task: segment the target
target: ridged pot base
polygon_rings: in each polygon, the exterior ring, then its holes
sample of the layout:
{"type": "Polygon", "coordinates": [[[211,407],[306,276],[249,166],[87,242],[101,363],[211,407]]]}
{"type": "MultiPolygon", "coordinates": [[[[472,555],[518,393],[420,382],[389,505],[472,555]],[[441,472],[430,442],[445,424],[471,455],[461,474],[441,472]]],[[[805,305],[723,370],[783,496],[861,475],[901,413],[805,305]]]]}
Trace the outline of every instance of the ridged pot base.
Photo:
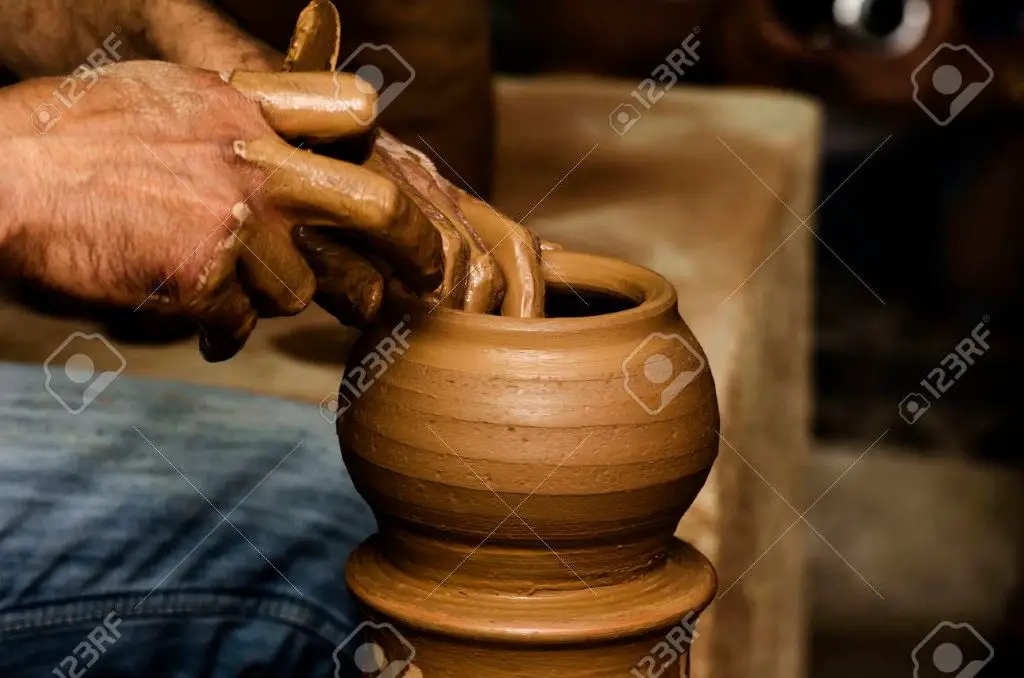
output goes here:
{"type": "Polygon", "coordinates": [[[606,586],[549,591],[537,590],[516,595],[476,589],[450,590],[432,581],[397,568],[382,555],[376,536],[357,549],[347,566],[347,584],[374,623],[391,625],[410,646],[405,645],[386,625],[380,629],[368,628],[370,638],[384,650],[385,664],[411,659],[405,675],[432,678],[514,678],[544,676],[610,678],[661,676],[676,678],[687,675],[689,645],[698,613],[711,601],[715,587],[715,572],[706,558],[688,544],[675,541],[663,562],[634,580],[606,586]]]}

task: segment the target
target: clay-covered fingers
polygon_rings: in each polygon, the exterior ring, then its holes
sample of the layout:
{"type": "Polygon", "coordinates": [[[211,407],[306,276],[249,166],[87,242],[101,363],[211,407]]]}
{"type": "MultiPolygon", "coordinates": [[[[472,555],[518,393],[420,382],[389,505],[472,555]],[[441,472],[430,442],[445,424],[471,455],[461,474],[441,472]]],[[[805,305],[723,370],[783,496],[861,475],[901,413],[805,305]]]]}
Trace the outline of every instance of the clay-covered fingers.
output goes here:
{"type": "Polygon", "coordinates": [[[345,325],[361,328],[369,324],[375,317],[382,303],[385,285],[385,278],[375,265],[332,237],[331,233],[310,226],[300,226],[295,230],[294,241],[309,263],[316,277],[316,290],[314,301],[345,325]]]}
{"type": "Polygon", "coordinates": [[[364,243],[392,263],[399,274],[421,292],[435,290],[442,278],[442,250],[440,236],[428,219],[401,191],[393,181],[362,167],[316,155],[304,150],[298,150],[278,138],[265,138],[246,142],[235,142],[235,154],[268,173],[263,189],[265,199],[300,223],[330,226],[345,232],[347,238],[364,243]]]}
{"type": "Polygon", "coordinates": [[[229,83],[248,97],[259,104],[269,124],[284,137],[326,140],[369,133],[376,119],[378,96],[372,85],[351,74],[335,72],[295,72],[275,73],[235,71],[229,75],[229,83]]]}
{"type": "Polygon", "coordinates": [[[425,214],[439,234],[442,245],[443,267],[443,277],[441,285],[430,301],[434,305],[449,308],[462,308],[468,275],[469,257],[469,246],[462,234],[440,212],[409,183],[394,161],[375,147],[374,151],[366,162],[365,167],[383,176],[391,178],[421,210],[425,214]]]}
{"type": "Polygon", "coordinates": [[[542,268],[540,241],[529,229],[499,213],[492,206],[456,188],[459,196],[459,207],[487,247],[491,251],[504,278],[506,287],[501,306],[501,315],[513,317],[542,317],[544,312],[544,280],[542,268]]]}
{"type": "Polygon", "coordinates": [[[505,280],[493,257],[459,208],[442,188],[438,187],[432,190],[427,198],[434,200],[468,245],[469,258],[461,307],[465,311],[477,313],[488,313],[497,309],[502,302],[505,291],[505,280]]]}
{"type": "Polygon", "coordinates": [[[313,297],[317,282],[313,272],[292,241],[292,223],[281,215],[270,212],[254,216],[246,226],[246,237],[239,255],[238,275],[261,317],[268,317],[297,314],[308,306],[313,297]]]}
{"type": "Polygon", "coordinates": [[[201,353],[208,362],[219,362],[230,359],[241,350],[255,327],[258,316],[247,294],[237,280],[228,279],[211,295],[202,303],[190,309],[190,314],[196,321],[200,329],[199,343],[201,353]]]}
{"type": "Polygon", "coordinates": [[[376,161],[421,208],[445,239],[457,238],[461,244],[460,250],[465,258],[465,273],[456,270],[454,281],[450,283],[446,274],[446,288],[438,304],[477,313],[489,313],[500,305],[505,287],[503,276],[486,246],[460,209],[454,189],[440,174],[433,162],[422,153],[381,130],[377,136],[371,161],[376,161]]]}

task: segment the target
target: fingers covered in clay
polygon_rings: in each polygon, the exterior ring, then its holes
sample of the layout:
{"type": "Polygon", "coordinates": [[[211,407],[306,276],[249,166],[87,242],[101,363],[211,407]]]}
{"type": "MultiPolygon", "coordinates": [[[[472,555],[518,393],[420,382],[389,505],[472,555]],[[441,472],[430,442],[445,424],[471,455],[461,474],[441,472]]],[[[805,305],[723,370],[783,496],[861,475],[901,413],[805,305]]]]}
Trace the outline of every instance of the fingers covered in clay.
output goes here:
{"type": "Polygon", "coordinates": [[[541,243],[530,230],[496,211],[492,206],[456,188],[459,195],[458,205],[488,248],[493,254],[506,282],[506,286],[501,306],[501,315],[513,317],[542,317],[544,312],[544,282],[541,257],[541,243]]]}
{"type": "Polygon", "coordinates": [[[247,142],[236,142],[234,153],[268,173],[263,193],[276,207],[287,210],[298,221],[305,224],[332,226],[368,244],[391,262],[412,285],[421,291],[433,291],[442,279],[442,252],[440,236],[428,219],[402,192],[394,182],[365,168],[298,150],[277,138],[265,138],[247,142]]]}
{"type": "Polygon", "coordinates": [[[310,226],[300,226],[295,230],[294,241],[309,263],[316,277],[316,290],[314,301],[344,324],[355,327],[366,327],[376,315],[382,303],[385,285],[384,274],[372,262],[331,237],[331,233],[310,226]]]}
{"type": "Polygon", "coordinates": [[[278,215],[265,215],[247,226],[247,236],[240,254],[239,276],[262,317],[269,317],[297,314],[308,306],[313,297],[316,286],[316,278],[306,261],[294,246],[291,235],[291,223],[278,215]]]}
{"type": "Polygon", "coordinates": [[[441,238],[443,259],[443,277],[441,286],[436,292],[432,301],[435,305],[450,308],[461,308],[465,293],[469,261],[469,246],[462,234],[427,200],[407,181],[404,175],[388,157],[375,148],[364,166],[383,176],[390,177],[429,219],[441,238]]]}
{"type": "Polygon", "coordinates": [[[245,291],[237,280],[231,279],[222,284],[218,292],[205,305],[193,309],[193,315],[200,328],[199,342],[201,354],[208,362],[220,362],[230,359],[242,349],[256,325],[258,315],[245,291]]]}
{"type": "Polygon", "coordinates": [[[506,291],[504,278],[490,251],[486,251],[475,230],[449,195],[440,188],[433,188],[431,196],[469,245],[469,262],[465,278],[465,291],[463,295],[462,309],[470,312],[487,313],[498,308],[506,291]]]}
{"type": "Polygon", "coordinates": [[[378,166],[384,169],[422,209],[446,241],[459,240],[459,247],[450,247],[451,259],[458,257],[459,269],[446,270],[445,284],[439,304],[472,312],[487,313],[497,308],[501,302],[505,287],[503,276],[485,245],[459,207],[453,188],[439,173],[433,163],[420,152],[404,144],[382,130],[376,138],[373,158],[378,166]]]}
{"type": "Polygon", "coordinates": [[[230,75],[229,83],[259,104],[270,125],[283,136],[293,138],[331,139],[363,134],[369,131],[376,120],[378,95],[372,86],[353,74],[324,72],[269,73],[236,71],[230,75]]]}

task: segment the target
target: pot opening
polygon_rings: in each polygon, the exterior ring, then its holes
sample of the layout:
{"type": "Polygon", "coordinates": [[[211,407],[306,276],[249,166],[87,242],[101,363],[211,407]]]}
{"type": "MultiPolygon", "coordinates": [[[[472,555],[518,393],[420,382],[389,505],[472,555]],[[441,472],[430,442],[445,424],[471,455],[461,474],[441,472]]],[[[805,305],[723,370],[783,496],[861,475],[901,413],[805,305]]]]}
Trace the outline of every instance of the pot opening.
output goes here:
{"type": "Polygon", "coordinates": [[[549,318],[559,318],[590,317],[620,312],[640,306],[638,302],[625,296],[608,291],[597,291],[552,284],[548,283],[545,292],[545,316],[549,318]]]}

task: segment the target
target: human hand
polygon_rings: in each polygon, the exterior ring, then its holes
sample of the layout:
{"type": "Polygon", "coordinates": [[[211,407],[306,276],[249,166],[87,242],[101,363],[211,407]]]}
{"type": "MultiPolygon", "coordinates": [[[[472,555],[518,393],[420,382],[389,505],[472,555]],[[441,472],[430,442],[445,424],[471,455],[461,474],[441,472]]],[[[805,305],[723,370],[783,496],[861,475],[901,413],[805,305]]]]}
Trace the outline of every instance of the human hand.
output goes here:
{"type": "MultiPolygon", "coordinates": [[[[405,195],[420,208],[441,235],[444,253],[444,282],[432,297],[434,305],[480,313],[499,311],[505,316],[534,317],[543,315],[544,297],[541,252],[545,247],[528,229],[512,221],[484,202],[467,194],[444,179],[430,160],[422,153],[380,130],[373,137],[373,146],[364,166],[395,181],[405,195]]],[[[312,0],[300,14],[284,64],[285,70],[306,71],[332,71],[336,68],[341,38],[341,25],[337,10],[329,0],[312,0]]],[[[317,244],[321,257],[331,252],[331,239],[321,237],[317,244]]]]}
{"type": "Polygon", "coordinates": [[[502,315],[514,317],[538,317],[543,315],[544,291],[540,241],[530,230],[496,211],[493,207],[456,187],[442,177],[432,162],[422,153],[404,144],[382,130],[378,136],[367,167],[395,180],[399,186],[422,210],[442,236],[444,255],[444,282],[435,295],[435,305],[485,314],[499,309],[502,315]]]}
{"type": "Polygon", "coordinates": [[[135,308],[151,308],[198,323],[202,331],[201,347],[208,360],[224,360],[240,350],[258,318],[301,311],[316,293],[340,315],[365,318],[375,312],[383,289],[365,285],[369,261],[350,249],[351,257],[317,257],[315,242],[296,245],[291,232],[296,223],[315,224],[384,259],[414,290],[430,291],[441,281],[439,236],[431,224],[392,182],[356,165],[320,157],[288,145],[274,131],[289,137],[332,137],[364,131],[344,110],[351,107],[372,113],[373,97],[356,87],[354,78],[333,79],[329,74],[258,74],[255,84],[236,72],[231,86],[219,74],[158,62],[129,62],[106,68],[89,92],[43,136],[29,126],[29,113],[53,91],[54,81],[34,80],[0,91],[0,125],[6,133],[0,143],[0,200],[4,206],[0,232],[0,250],[5,272],[86,301],[135,308]],[[295,115],[299,100],[316,113],[295,115]],[[260,94],[255,100],[242,92],[257,84],[260,94]],[[331,281],[318,291],[317,280],[331,281]]]}

